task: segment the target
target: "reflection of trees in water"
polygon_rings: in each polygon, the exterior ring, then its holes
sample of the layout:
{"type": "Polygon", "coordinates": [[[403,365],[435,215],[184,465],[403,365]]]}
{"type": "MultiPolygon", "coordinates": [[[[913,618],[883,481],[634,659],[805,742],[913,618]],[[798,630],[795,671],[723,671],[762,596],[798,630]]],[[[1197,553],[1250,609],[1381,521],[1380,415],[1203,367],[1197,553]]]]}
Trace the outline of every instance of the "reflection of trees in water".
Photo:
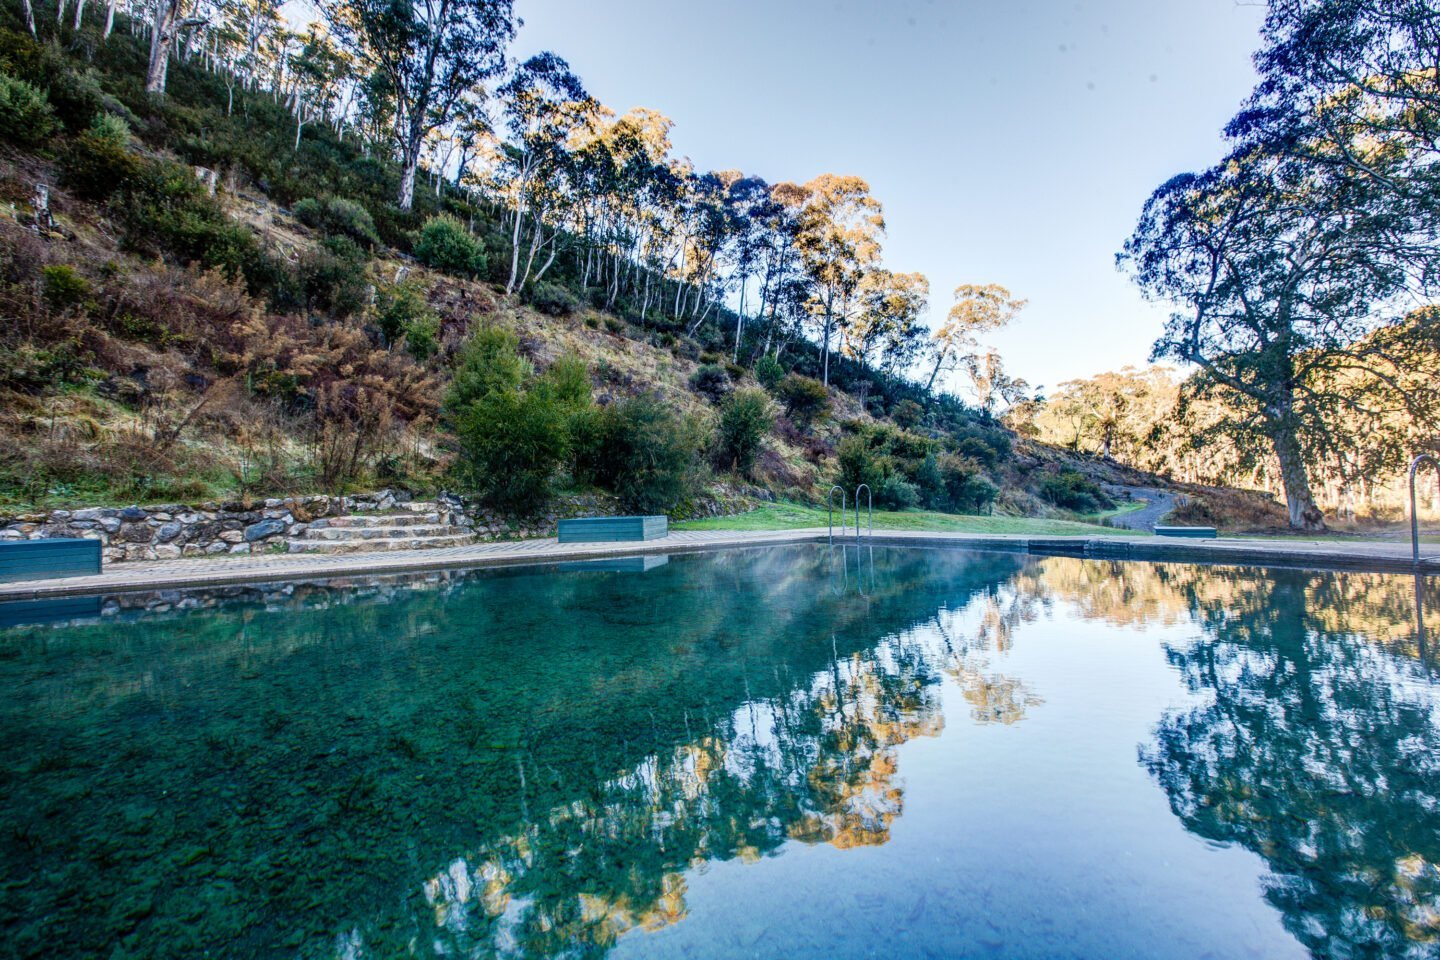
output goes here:
{"type": "MultiPolygon", "coordinates": [[[[1427,667],[1413,660],[1410,579],[1364,574],[1211,570],[1166,579],[1203,627],[1203,637],[1168,648],[1168,657],[1193,692],[1204,695],[1202,705],[1169,712],[1140,754],[1189,830],[1210,840],[1239,844],[1263,857],[1271,871],[1264,894],[1282,912],[1287,928],[1319,957],[1432,957],[1440,947],[1440,712],[1427,667]]],[[[1147,577],[1152,573],[1137,565],[1116,572],[1147,577]]]]}
{"type": "Polygon", "coordinates": [[[12,632],[0,682],[12,695],[0,703],[0,811],[16,840],[0,851],[0,868],[17,883],[0,886],[0,928],[15,956],[93,955],[118,943],[154,956],[401,955],[418,938],[486,950],[509,941],[541,955],[598,948],[628,926],[670,923],[684,914],[683,874],[698,860],[761,857],[789,840],[847,845],[882,841],[901,806],[894,748],[906,739],[939,731],[937,688],[945,654],[915,629],[948,603],[958,608],[1012,574],[1023,558],[878,550],[876,587],[867,598],[829,593],[823,552],[799,547],[681,559],[641,575],[524,572],[437,581],[420,590],[376,590],[368,600],[318,587],[187,614],[12,632]]]}
{"type": "Polygon", "coordinates": [[[424,883],[425,898],[434,910],[436,952],[470,954],[513,952],[527,957],[602,951],[630,929],[658,929],[686,916],[684,870],[703,861],[739,859],[750,863],[776,850],[788,840],[846,848],[884,844],[904,801],[895,748],[916,736],[936,736],[943,727],[933,649],[911,632],[835,660],[805,684],[770,697],[747,701],[697,739],[651,757],[626,773],[599,785],[592,796],[550,809],[527,823],[525,829],[455,861],[424,883]]]}

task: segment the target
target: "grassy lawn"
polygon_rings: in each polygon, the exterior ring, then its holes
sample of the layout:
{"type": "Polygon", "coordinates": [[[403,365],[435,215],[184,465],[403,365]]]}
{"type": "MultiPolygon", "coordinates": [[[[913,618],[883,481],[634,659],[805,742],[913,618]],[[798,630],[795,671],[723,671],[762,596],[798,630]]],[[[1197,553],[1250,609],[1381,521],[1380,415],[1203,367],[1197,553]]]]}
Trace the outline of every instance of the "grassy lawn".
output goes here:
{"type": "MultiPolygon", "coordinates": [[[[998,516],[976,516],[917,511],[892,512],[875,510],[874,525],[876,529],[974,533],[979,534],[1021,534],[1047,536],[1080,535],[1149,535],[1133,531],[1120,530],[1083,522],[998,516]]],[[[676,523],[674,527],[681,530],[778,530],[827,526],[827,510],[790,503],[765,505],[746,514],[676,523]]],[[[852,510],[847,518],[852,523],[854,515],[852,510]]],[[[862,509],[862,523],[867,519],[862,509]]],[[[837,532],[839,519],[836,515],[837,532]]]]}

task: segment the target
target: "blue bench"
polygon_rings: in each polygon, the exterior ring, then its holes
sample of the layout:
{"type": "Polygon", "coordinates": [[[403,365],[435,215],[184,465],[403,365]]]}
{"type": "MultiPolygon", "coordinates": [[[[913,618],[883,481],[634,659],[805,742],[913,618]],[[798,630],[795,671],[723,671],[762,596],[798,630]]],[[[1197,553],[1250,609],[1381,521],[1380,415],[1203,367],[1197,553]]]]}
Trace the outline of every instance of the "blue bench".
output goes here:
{"type": "Polygon", "coordinates": [[[1214,539],[1218,537],[1218,533],[1216,527],[1182,526],[1157,526],[1153,529],[1156,536],[1161,536],[1196,539],[1214,539]]]}
{"type": "Polygon", "coordinates": [[[635,541],[645,541],[665,537],[668,533],[668,519],[664,516],[629,516],[625,517],[598,517],[561,520],[558,525],[558,539],[560,543],[635,541]]]}
{"type": "Polygon", "coordinates": [[[101,570],[101,546],[98,540],[71,538],[49,538],[44,539],[13,541],[0,541],[0,582],[9,582],[99,574],[101,570]]]}

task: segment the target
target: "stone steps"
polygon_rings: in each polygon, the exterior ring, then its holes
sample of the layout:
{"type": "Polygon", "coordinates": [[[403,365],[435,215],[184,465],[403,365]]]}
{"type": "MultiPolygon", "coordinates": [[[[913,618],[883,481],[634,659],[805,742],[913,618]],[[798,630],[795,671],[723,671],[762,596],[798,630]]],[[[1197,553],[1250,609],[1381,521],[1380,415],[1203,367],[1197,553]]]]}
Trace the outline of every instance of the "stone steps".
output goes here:
{"type": "Polygon", "coordinates": [[[468,532],[465,528],[439,524],[345,527],[321,527],[309,526],[296,539],[326,541],[345,541],[379,539],[410,539],[463,534],[468,532]]]}
{"type": "Polygon", "coordinates": [[[434,503],[411,503],[403,510],[320,518],[310,523],[301,531],[287,540],[287,551],[292,554],[334,554],[410,550],[466,545],[475,542],[474,532],[469,528],[448,523],[449,514],[442,514],[434,503]]]}
{"type": "Polygon", "coordinates": [[[438,511],[426,511],[417,513],[397,513],[350,515],[324,518],[313,521],[310,525],[311,529],[391,528],[395,527],[435,525],[441,523],[441,516],[438,511]]]}
{"type": "Polygon", "coordinates": [[[313,553],[336,554],[399,551],[461,546],[475,543],[474,536],[468,532],[460,534],[435,535],[423,537],[396,537],[372,539],[326,540],[293,539],[288,542],[287,551],[292,554],[313,553]]]}

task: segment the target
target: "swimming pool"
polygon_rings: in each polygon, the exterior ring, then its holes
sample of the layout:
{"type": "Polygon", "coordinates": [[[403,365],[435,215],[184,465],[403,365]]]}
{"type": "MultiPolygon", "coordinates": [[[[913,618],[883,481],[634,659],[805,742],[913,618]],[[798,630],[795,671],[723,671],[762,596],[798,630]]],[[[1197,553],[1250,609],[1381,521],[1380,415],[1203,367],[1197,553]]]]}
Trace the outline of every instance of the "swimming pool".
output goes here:
{"type": "Polygon", "coordinates": [[[475,957],[1432,957],[1440,953],[1440,737],[1436,661],[1415,621],[1417,600],[1440,632],[1438,583],[1393,575],[1144,564],[959,551],[806,545],[620,561],[118,597],[0,610],[0,812],[5,827],[0,956],[475,957]]]}

